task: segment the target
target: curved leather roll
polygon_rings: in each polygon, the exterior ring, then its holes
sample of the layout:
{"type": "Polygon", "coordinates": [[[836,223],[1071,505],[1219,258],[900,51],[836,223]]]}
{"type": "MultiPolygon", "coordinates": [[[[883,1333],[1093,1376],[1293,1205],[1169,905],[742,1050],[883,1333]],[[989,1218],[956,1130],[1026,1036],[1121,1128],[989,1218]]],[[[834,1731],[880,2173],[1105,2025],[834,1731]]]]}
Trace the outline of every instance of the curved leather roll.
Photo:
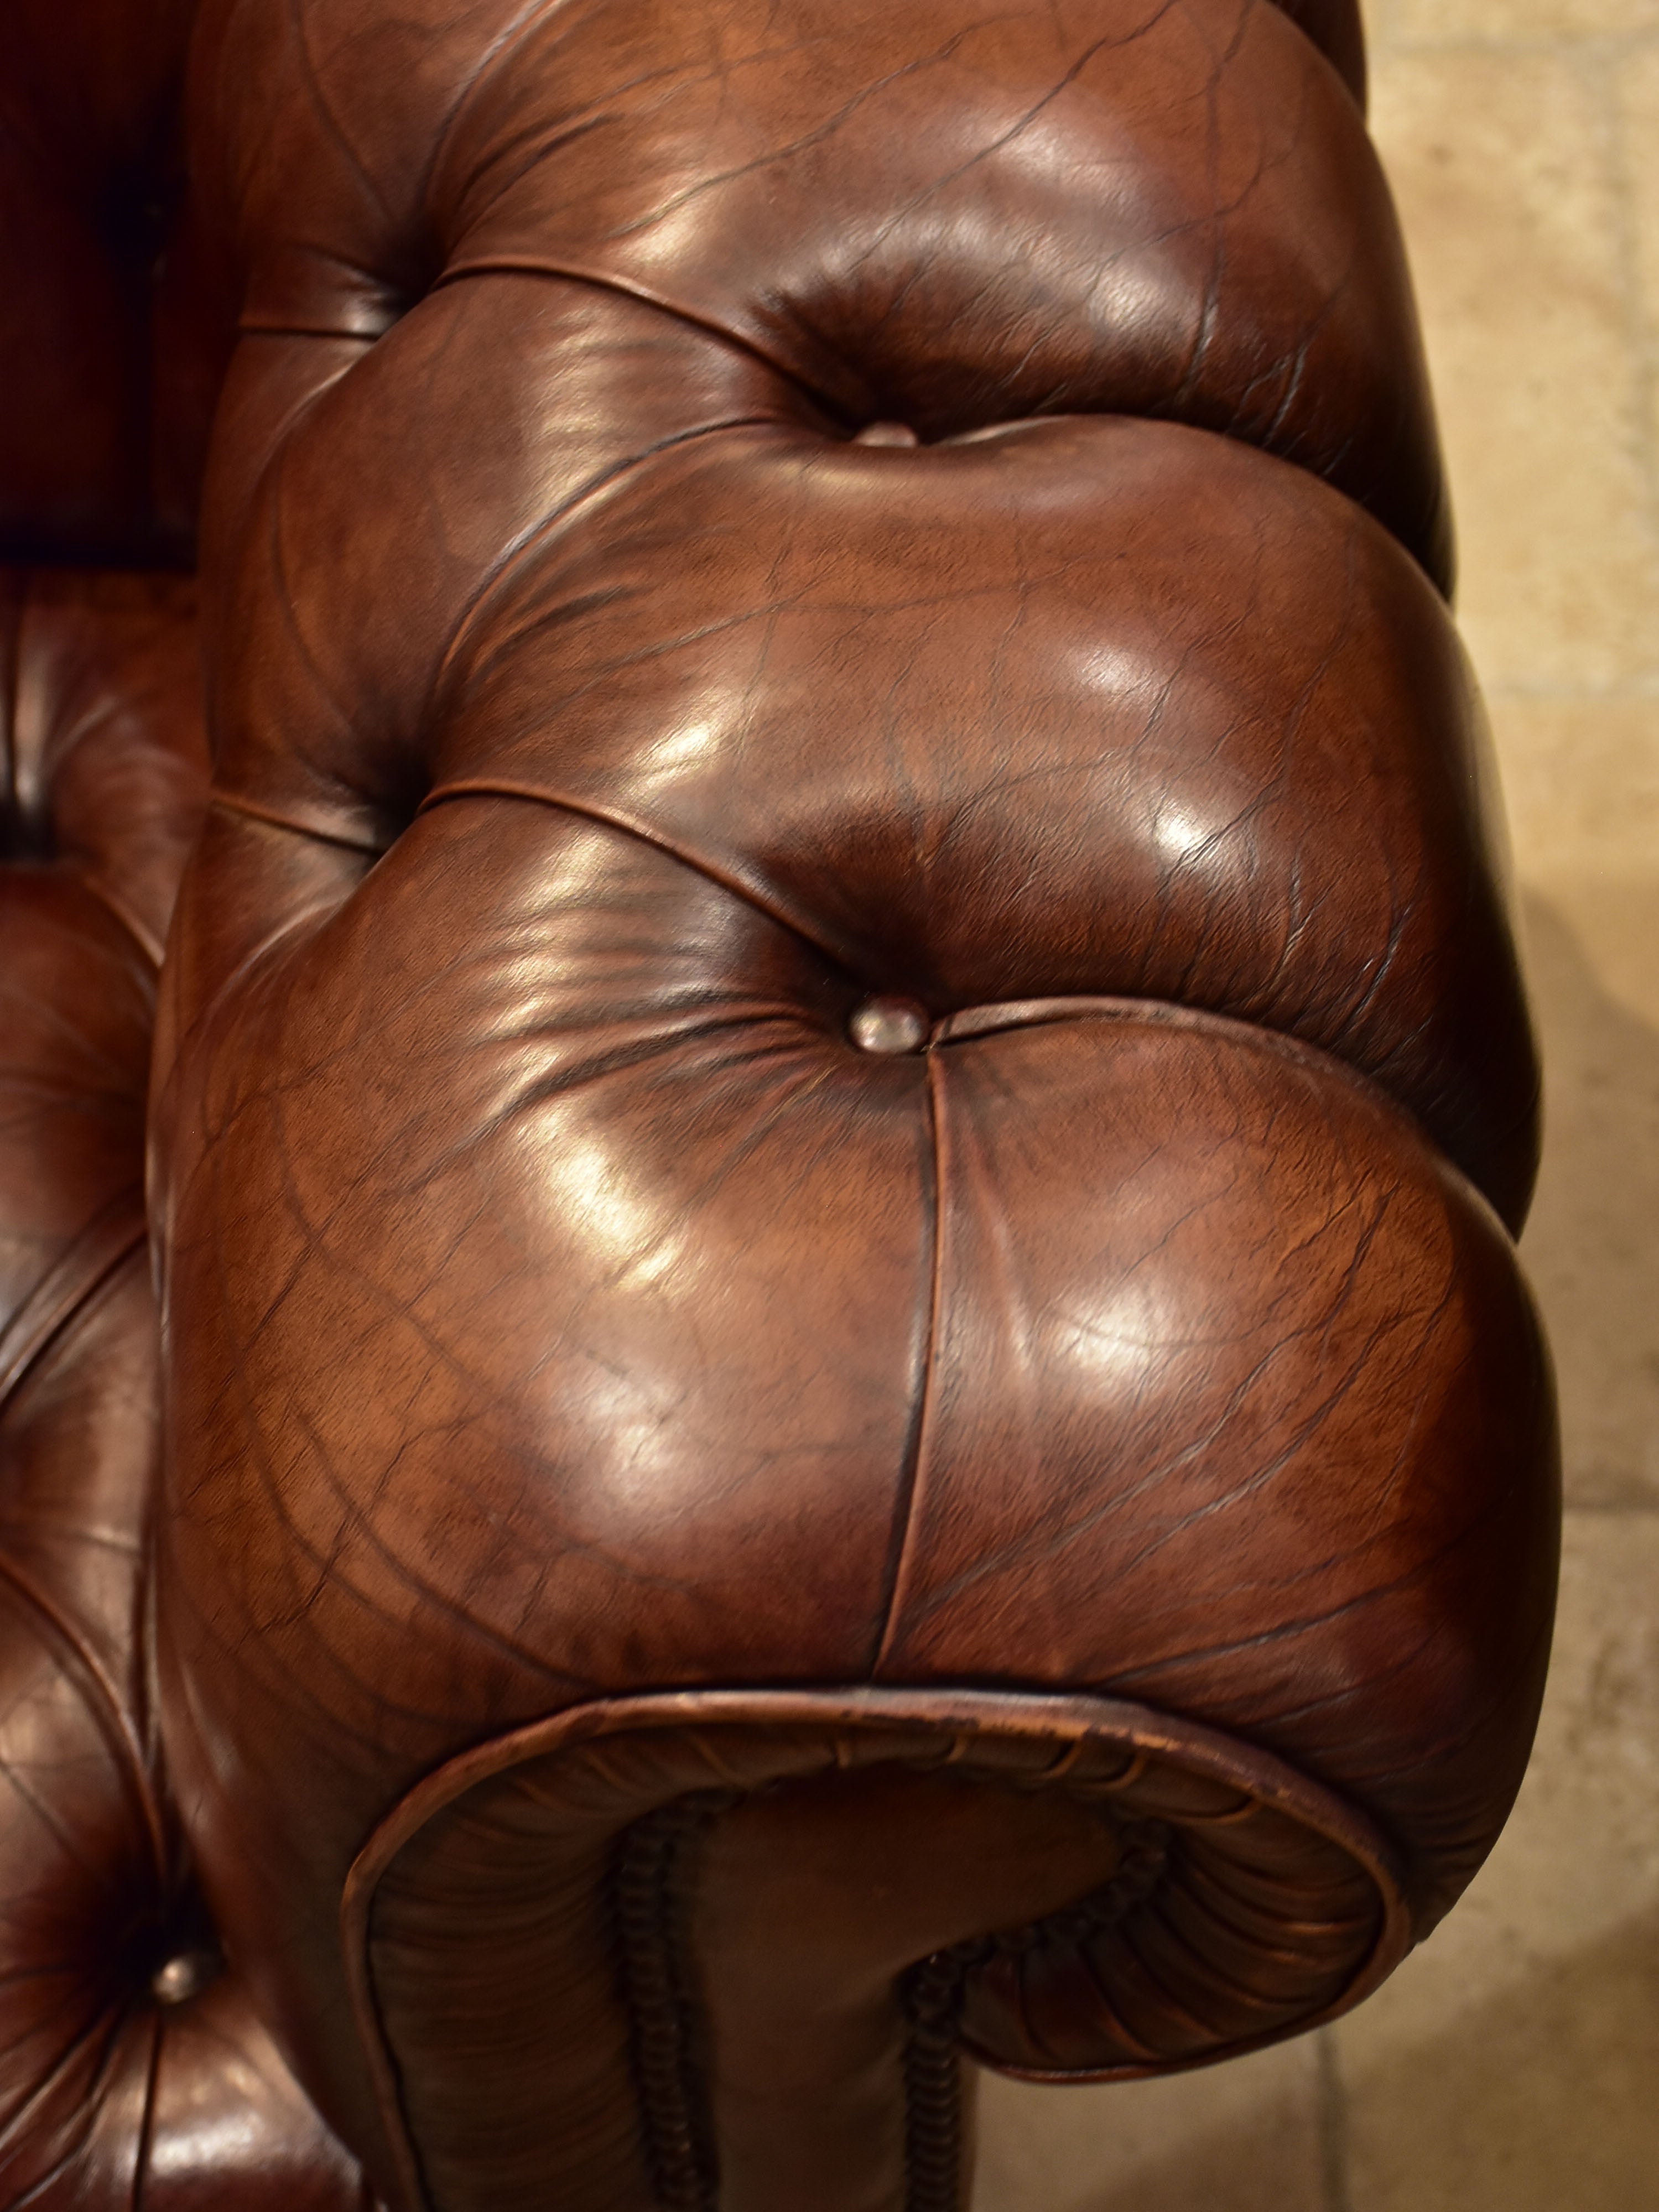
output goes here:
{"type": "MultiPolygon", "coordinates": [[[[330,2118],[400,2203],[644,2203],[635,2167],[604,2177],[538,2043],[486,2060],[500,1942],[449,2014],[431,1960],[466,1944],[471,1801],[385,1873],[415,1937],[364,2002],[374,1905],[340,1920],[362,1853],[453,1763],[574,1714],[670,1692],[890,1694],[917,1741],[970,1693],[1122,1700],[1285,1765],[1381,1836],[1368,1913],[1431,1927],[1490,1849],[1526,1762],[1549,1639],[1556,1504],[1548,1370],[1513,1249],[1535,1161],[1536,1071],[1484,806],[1480,714],[1447,616],[1444,498],[1397,234],[1358,107],[1349,15],[1212,0],[907,9],[577,0],[557,8],[222,0],[197,52],[202,169],[246,259],[244,333],[217,428],[206,541],[216,802],[187,880],[171,957],[155,1132],[173,1437],[161,1585],[165,1723],[207,1885],[283,2045],[330,2118]],[[512,2105],[515,2197],[423,2124],[498,2138],[512,2105]],[[551,2109],[590,2163],[572,2173],[521,2139],[551,2109]]],[[[963,2033],[992,2062],[1063,2075],[1127,2065],[1111,1994],[1063,1943],[1033,1952],[1054,2002],[1032,2012],[1006,1972],[972,1984],[963,2033]]],[[[1130,2037],[1152,2065],[1194,2063],[1241,2039],[1169,1985],[1130,2037]]],[[[1206,1959],[1264,2019],[1284,1960],[1235,1926],[1206,1959]]],[[[1267,2033],[1322,2016],[1364,1984],[1334,1948],[1267,2033]]],[[[606,1911],[593,1851],[576,1915],[606,1911]]]]}
{"type": "Polygon", "coordinates": [[[7,958],[0,999],[0,2196],[7,2204],[101,2212],[142,2203],[170,2212],[209,2203],[337,2212],[368,2204],[360,2174],[319,2123],[223,1960],[197,1891],[164,1772],[149,1659],[149,1549],[160,1443],[159,1347],[142,1201],[143,1126],[157,962],[184,852],[199,819],[204,779],[192,586],[130,576],[4,574],[0,585],[6,780],[0,921],[7,958]]]}

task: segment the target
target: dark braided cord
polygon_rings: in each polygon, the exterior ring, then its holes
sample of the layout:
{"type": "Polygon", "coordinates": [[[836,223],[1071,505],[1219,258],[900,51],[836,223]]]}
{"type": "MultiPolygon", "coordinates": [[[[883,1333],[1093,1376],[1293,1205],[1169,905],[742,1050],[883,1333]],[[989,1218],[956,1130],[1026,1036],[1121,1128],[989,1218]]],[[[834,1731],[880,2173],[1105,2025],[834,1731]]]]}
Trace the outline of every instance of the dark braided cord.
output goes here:
{"type": "Polygon", "coordinates": [[[697,2045],[698,2007],[686,1976],[681,1926],[690,1869],[687,1863],[712,1822],[734,1802],[734,1793],[709,1790],[684,1796],[632,1824],[619,1840],[611,1870],[611,1894],[622,1990],[629,2023],[632,2058],[653,2191],[664,2212],[718,2212],[718,2179],[707,2091],[697,2045]]]}
{"type": "Polygon", "coordinates": [[[909,2029],[905,2058],[907,2190],[906,2212],[962,2212],[963,2179],[963,2104],[960,2025],[969,1982],[974,1972],[999,1956],[1026,1954],[1054,1942],[1082,1948],[1148,1897],[1163,1878],[1171,1834],[1162,1822],[1143,1821],[1122,1826],[1119,1863],[1110,1880],[1077,1904],[1018,1929],[971,1939],[924,1959],[905,1976],[902,1987],[909,2029]]]}
{"type": "Polygon", "coordinates": [[[963,2063],[957,2036],[967,1979],[974,1966],[991,1954],[994,1938],[955,1946],[923,1960],[906,1975],[902,1990],[909,2027],[904,2060],[905,2092],[906,2212],[960,2212],[963,2160],[963,2063]]]}

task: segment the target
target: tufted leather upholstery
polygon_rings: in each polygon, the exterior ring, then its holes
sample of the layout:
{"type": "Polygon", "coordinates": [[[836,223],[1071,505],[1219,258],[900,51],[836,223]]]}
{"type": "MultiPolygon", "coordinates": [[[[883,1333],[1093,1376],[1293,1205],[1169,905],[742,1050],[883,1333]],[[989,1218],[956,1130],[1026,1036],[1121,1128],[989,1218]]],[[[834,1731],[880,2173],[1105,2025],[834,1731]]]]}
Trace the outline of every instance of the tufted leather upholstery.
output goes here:
{"type": "MultiPolygon", "coordinates": [[[[957,2212],[966,2188],[960,2053],[1048,2078],[1144,2073],[1247,2050],[1357,2002],[1455,1899],[1500,1828],[1528,1749],[1548,1640],[1556,1516],[1548,1373],[1512,1251],[1535,1160],[1536,1071],[1483,807],[1480,713],[1445,611],[1450,537],[1403,258],[1362,120],[1363,53],[1348,0],[937,0],[908,9],[853,0],[206,0],[192,54],[196,239],[173,281],[196,302],[191,390],[212,383],[215,267],[240,264],[242,331],[215,428],[202,575],[216,788],[168,946],[151,1124],[171,1446],[156,1534],[155,1683],[142,1661],[153,1339],[126,1209],[15,1416],[69,1359],[77,1420],[120,1388],[106,1476],[70,1522],[106,1581],[50,1601],[102,1673],[49,1664],[34,1609],[17,1645],[89,1794],[100,1901],[40,1858],[26,1926],[121,1927],[76,1971],[72,2049],[121,2054],[90,2087],[50,2059],[7,2143],[50,2109],[179,2187],[335,2206],[365,2189],[286,2068],[398,2208],[957,2212]],[[156,1736],[231,1971],[165,2013],[141,1993],[157,1960],[206,1947],[156,1736]],[[170,2071],[222,2125],[122,2135],[102,2085],[170,2071]]],[[[74,1151],[50,1232],[28,1224],[50,1133],[29,1123],[13,1156],[22,1302],[131,1176],[149,968],[191,805],[183,786],[121,827],[119,866],[79,829],[12,873],[106,916],[118,984],[53,967],[33,998],[112,1025],[115,1135],[74,1151]]],[[[176,586],[50,586],[28,663],[126,700],[146,653],[170,668],[132,787],[171,792],[190,745],[176,586]]],[[[124,430],[78,489],[61,453],[20,503],[28,544],[72,550],[118,514],[145,557],[181,542],[124,430]]],[[[65,331],[95,290],[43,252],[39,295],[65,331]]],[[[136,422],[125,368],[92,413],[136,422]]]]}
{"type": "Polygon", "coordinates": [[[159,1346],[144,1242],[142,1130],[157,963],[177,881],[205,789],[192,586],[184,579],[14,572],[0,576],[6,811],[0,913],[7,961],[0,989],[0,2203],[92,2212],[139,2203],[168,2212],[204,2204],[338,2212],[367,2202],[356,2169],[321,2126],[252,2012],[242,1978],[222,1970],[167,1790],[149,1668],[149,1543],[160,1437],[159,1346]]]}

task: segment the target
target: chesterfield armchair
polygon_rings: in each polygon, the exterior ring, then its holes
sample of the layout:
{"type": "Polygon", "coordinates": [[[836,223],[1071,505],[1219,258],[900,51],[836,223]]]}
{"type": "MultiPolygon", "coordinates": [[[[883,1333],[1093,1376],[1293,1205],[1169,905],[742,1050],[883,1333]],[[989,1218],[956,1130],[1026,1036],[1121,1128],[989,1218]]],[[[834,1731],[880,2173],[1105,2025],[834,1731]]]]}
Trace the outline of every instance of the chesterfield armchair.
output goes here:
{"type": "Polygon", "coordinates": [[[33,2207],[386,2206],[398,2212],[963,2212],[976,2069],[1097,2081],[1215,2062],[1324,2022],[1364,1997],[1453,1904],[1498,1834],[1528,1756],[1548,1650],[1558,1518],[1549,1370],[1513,1250],[1535,1166],[1537,1071],[1486,807],[1480,710],[1447,611],[1450,531],[1402,250],[1363,121],[1363,46],[1350,0],[83,0],[15,14],[3,174],[19,369],[0,455],[8,638],[0,1445],[1,2202],[33,2207]]]}

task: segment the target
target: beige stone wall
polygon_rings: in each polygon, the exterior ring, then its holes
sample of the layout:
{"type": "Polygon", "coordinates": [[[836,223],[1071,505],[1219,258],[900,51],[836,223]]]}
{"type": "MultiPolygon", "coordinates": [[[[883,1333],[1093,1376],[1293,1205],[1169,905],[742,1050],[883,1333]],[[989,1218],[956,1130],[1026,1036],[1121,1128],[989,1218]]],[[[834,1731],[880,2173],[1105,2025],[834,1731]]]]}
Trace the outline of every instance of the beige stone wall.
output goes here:
{"type": "Polygon", "coordinates": [[[1415,269],[1452,474],[1462,546],[1461,619],[1491,705],[1548,1079],[1546,1170],[1524,1249],[1555,1345],[1562,1393],[1569,1512],[1557,1657],[1537,1755],[1510,1829],[1457,1912],[1371,2003],[1335,2031],[1218,2071],[1134,2088],[1065,2091],[988,2085],[978,2212],[1659,2212],[1659,0],[1371,0],[1374,127],[1398,198],[1415,269]]]}

